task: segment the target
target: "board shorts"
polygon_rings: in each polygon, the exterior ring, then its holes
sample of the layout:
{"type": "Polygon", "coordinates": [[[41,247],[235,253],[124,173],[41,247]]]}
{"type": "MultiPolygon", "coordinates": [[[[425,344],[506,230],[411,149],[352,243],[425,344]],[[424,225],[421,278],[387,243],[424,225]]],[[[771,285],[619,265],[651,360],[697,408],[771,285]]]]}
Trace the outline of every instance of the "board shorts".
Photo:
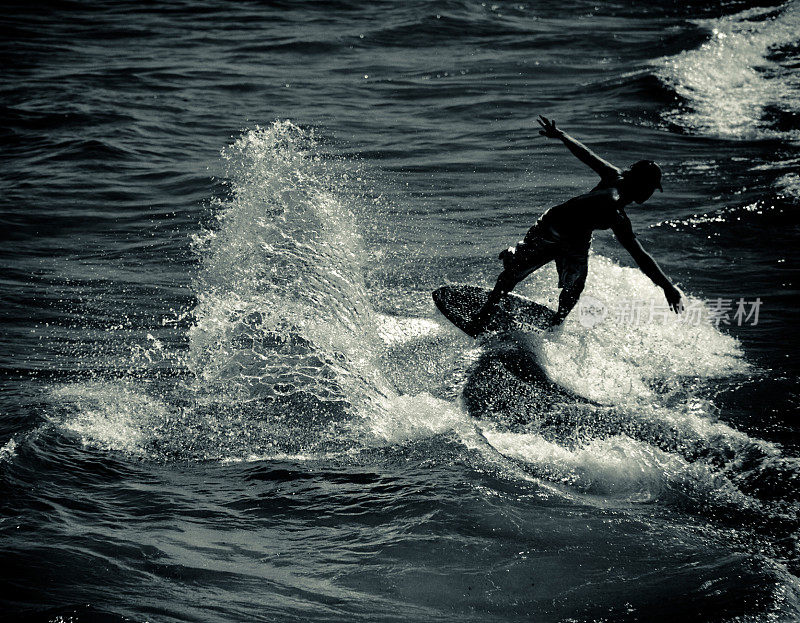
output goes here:
{"type": "Polygon", "coordinates": [[[559,279],[558,284],[559,288],[583,288],[588,271],[588,255],[591,239],[565,242],[560,240],[547,228],[537,222],[527,233],[524,239],[515,245],[501,252],[500,257],[503,261],[503,281],[509,291],[527,276],[551,261],[555,261],[559,279]]]}

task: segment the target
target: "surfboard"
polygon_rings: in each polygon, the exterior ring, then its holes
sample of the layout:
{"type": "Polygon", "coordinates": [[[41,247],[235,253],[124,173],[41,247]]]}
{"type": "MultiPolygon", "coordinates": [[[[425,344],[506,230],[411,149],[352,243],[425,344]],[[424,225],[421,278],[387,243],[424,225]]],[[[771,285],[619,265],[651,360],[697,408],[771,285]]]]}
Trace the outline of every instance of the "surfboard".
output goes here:
{"type": "MultiPolygon", "coordinates": [[[[519,330],[528,331],[541,331],[548,327],[556,312],[549,308],[517,294],[509,293],[501,299],[493,316],[481,334],[519,330]]],[[[446,318],[457,327],[472,337],[478,337],[469,328],[469,324],[477,315],[488,299],[491,289],[466,285],[447,285],[439,288],[432,293],[434,303],[446,318]]]]}

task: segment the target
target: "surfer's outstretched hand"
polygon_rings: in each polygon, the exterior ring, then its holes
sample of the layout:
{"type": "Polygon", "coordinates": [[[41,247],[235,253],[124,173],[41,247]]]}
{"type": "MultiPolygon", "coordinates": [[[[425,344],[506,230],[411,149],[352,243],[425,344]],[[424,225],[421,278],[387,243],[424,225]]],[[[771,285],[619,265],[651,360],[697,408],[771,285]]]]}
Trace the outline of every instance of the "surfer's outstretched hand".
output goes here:
{"type": "Polygon", "coordinates": [[[683,310],[682,293],[675,287],[669,284],[664,290],[667,301],[670,307],[676,314],[681,312],[683,310]]]}
{"type": "Polygon", "coordinates": [[[550,120],[543,116],[544,115],[539,115],[539,119],[537,121],[543,129],[539,130],[539,134],[546,137],[551,138],[560,138],[561,134],[561,131],[557,129],[556,125],[554,120],[550,120]]]}

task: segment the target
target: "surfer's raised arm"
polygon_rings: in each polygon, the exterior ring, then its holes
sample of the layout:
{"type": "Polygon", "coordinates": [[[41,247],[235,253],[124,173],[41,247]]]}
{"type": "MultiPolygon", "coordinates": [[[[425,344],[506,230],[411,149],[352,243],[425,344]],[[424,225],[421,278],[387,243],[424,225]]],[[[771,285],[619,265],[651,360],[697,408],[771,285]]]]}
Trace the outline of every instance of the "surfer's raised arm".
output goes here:
{"type": "Polygon", "coordinates": [[[596,172],[601,178],[616,177],[622,175],[622,170],[598,156],[579,141],[570,136],[565,132],[557,128],[555,122],[541,115],[537,122],[543,127],[539,132],[540,135],[550,138],[558,138],[564,143],[573,155],[596,172]]]}
{"type": "Polygon", "coordinates": [[[613,226],[612,230],[619,241],[632,257],[639,267],[641,271],[657,285],[663,289],[669,306],[676,314],[682,310],[682,293],[671,282],[652,257],[641,245],[634,233],[629,219],[625,217],[619,224],[613,226]]]}
{"type": "Polygon", "coordinates": [[[641,159],[624,172],[595,154],[581,143],[557,128],[555,122],[540,115],[538,122],[541,127],[540,134],[546,137],[559,138],[575,156],[601,176],[601,182],[593,190],[547,209],[527,232],[524,239],[500,253],[503,269],[478,311],[459,325],[468,335],[475,337],[486,331],[500,301],[522,280],[551,261],[555,261],[561,290],[558,308],[549,323],[553,326],[561,323],[575,306],[584,288],[588,271],[588,257],[593,230],[612,228],[618,239],[635,260],[642,272],[663,290],[670,308],[678,314],[682,309],[682,294],[669,280],[654,260],[642,247],[634,235],[630,221],[623,208],[633,202],[641,204],[648,200],[656,189],[661,190],[662,171],[655,162],[641,159]]]}

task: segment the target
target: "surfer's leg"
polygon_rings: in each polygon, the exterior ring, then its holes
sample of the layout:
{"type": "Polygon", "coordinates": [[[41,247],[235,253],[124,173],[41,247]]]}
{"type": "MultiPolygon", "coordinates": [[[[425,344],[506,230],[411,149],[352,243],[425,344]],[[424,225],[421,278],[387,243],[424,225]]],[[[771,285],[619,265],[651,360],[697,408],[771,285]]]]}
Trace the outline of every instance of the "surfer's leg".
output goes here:
{"type": "Polygon", "coordinates": [[[559,307],[552,324],[560,324],[576,305],[584,288],[588,270],[588,254],[567,255],[556,257],[556,265],[559,275],[559,285],[562,289],[559,298],[559,307]]]}
{"type": "Polygon", "coordinates": [[[533,272],[553,260],[553,256],[549,248],[536,254],[529,254],[525,256],[518,251],[515,258],[504,259],[505,268],[500,274],[495,285],[486,302],[470,325],[470,332],[475,335],[479,334],[489,323],[496,309],[498,303],[504,295],[512,291],[517,284],[533,272]]]}
{"type": "Polygon", "coordinates": [[[519,281],[514,271],[506,268],[499,276],[495,285],[486,302],[470,325],[470,332],[476,335],[482,331],[485,326],[489,323],[498,303],[502,297],[513,289],[519,281]]]}
{"type": "Polygon", "coordinates": [[[499,256],[503,263],[504,268],[486,302],[470,325],[470,333],[477,336],[488,325],[499,301],[527,276],[552,260],[556,257],[558,246],[555,242],[540,236],[538,225],[534,225],[527,233],[524,239],[515,246],[502,251],[499,256]]]}

